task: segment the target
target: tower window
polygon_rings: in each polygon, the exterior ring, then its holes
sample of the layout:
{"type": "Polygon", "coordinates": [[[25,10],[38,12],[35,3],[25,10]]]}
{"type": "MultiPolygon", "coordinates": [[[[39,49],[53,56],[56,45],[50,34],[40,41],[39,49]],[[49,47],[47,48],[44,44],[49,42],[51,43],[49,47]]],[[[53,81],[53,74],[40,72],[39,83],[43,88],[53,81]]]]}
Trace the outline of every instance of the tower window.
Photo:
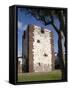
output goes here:
{"type": "Polygon", "coordinates": [[[44,33],[44,30],[41,29],[41,33],[44,33]]]}
{"type": "Polygon", "coordinates": [[[38,43],[40,43],[40,40],[37,40],[38,43]]]}
{"type": "Polygon", "coordinates": [[[40,66],[40,63],[37,64],[40,66]]]}
{"type": "Polygon", "coordinates": [[[45,52],[44,55],[46,58],[48,56],[45,52]]]}

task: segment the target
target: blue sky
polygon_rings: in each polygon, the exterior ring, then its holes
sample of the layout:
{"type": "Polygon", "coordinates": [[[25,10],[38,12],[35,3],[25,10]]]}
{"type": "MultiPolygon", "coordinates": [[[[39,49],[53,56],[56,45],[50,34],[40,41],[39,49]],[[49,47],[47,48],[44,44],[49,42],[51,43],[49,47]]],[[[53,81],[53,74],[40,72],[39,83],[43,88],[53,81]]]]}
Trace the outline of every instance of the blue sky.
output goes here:
{"type": "MultiPolygon", "coordinates": [[[[50,25],[44,26],[44,24],[40,21],[37,20],[32,16],[28,14],[27,16],[25,13],[25,11],[23,11],[21,12],[19,8],[18,10],[18,56],[22,56],[22,35],[24,30],[26,30],[28,24],[36,25],[50,30],[53,32],[54,36],[54,52],[58,52],[58,47],[57,43],[58,39],[58,36],[56,32],[52,26],[50,25]]],[[[60,24],[57,18],[55,18],[54,21],[55,21],[55,25],[59,28],[60,24]]]]}

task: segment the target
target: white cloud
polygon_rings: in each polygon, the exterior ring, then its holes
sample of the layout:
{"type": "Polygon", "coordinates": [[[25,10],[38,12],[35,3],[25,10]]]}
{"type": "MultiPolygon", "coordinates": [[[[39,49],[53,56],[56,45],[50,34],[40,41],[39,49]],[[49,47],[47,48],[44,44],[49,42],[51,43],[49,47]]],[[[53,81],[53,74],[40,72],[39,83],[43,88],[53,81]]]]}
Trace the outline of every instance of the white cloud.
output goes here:
{"type": "Polygon", "coordinates": [[[21,58],[22,54],[22,49],[20,47],[18,50],[18,58],[20,56],[21,58]]]}
{"type": "Polygon", "coordinates": [[[26,30],[27,29],[27,25],[24,25],[23,28],[23,30],[26,30]]]}
{"type": "Polygon", "coordinates": [[[27,29],[27,25],[24,25],[23,22],[18,21],[18,30],[26,30],[27,29]]]}
{"type": "Polygon", "coordinates": [[[18,29],[22,30],[20,29],[22,29],[22,24],[19,20],[18,23],[18,29]]]}

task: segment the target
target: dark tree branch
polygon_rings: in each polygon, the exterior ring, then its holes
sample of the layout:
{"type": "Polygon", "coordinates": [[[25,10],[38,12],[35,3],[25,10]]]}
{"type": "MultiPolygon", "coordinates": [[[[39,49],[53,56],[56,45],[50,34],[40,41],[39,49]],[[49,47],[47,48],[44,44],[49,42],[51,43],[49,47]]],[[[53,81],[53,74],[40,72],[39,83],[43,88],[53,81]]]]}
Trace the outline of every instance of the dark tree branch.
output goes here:
{"type": "Polygon", "coordinates": [[[51,23],[51,24],[54,28],[57,33],[59,33],[59,29],[53,24],[55,23],[51,23]]]}

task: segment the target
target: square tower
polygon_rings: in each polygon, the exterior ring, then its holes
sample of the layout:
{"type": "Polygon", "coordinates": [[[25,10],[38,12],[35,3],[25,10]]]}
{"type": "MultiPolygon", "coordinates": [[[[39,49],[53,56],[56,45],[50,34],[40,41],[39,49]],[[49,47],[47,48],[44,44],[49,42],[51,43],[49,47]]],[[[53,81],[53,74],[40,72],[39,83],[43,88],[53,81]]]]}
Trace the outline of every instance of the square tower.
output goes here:
{"type": "Polygon", "coordinates": [[[22,54],[24,59],[25,57],[25,62],[23,63],[23,67],[25,72],[48,72],[53,70],[54,68],[54,61],[55,57],[54,52],[54,48],[53,37],[53,33],[50,31],[46,29],[44,29],[40,27],[33,25],[28,25],[28,27],[26,31],[24,31],[22,39],[23,43],[22,41],[22,54]]]}

